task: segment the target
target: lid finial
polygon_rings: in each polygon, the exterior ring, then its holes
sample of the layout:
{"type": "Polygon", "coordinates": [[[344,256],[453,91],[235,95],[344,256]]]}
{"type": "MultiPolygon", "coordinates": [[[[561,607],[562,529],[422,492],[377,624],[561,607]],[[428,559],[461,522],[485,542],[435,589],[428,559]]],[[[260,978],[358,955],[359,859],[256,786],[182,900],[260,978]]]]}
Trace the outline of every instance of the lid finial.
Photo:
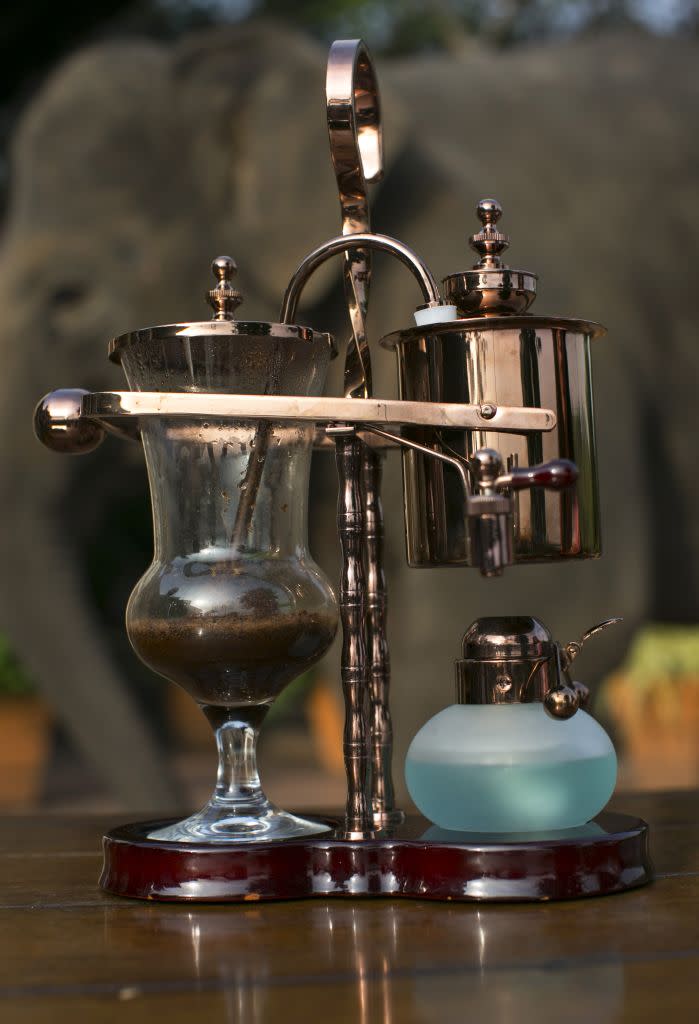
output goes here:
{"type": "Polygon", "coordinates": [[[243,300],[242,294],[232,287],[231,280],[236,274],[238,269],[235,260],[228,256],[219,256],[212,263],[212,272],[217,280],[217,284],[207,292],[207,299],[214,311],[213,320],[232,320],[236,310],[243,300]]]}
{"type": "Polygon", "coordinates": [[[480,199],[477,208],[477,213],[482,225],[481,230],[470,236],[469,243],[481,258],[479,266],[483,268],[499,268],[505,266],[502,261],[501,255],[509,245],[509,237],[498,230],[496,225],[502,214],[502,207],[497,200],[490,198],[480,199]]]}
{"type": "Polygon", "coordinates": [[[443,281],[445,301],[455,304],[459,317],[523,315],[536,297],[537,276],[529,271],[512,269],[502,260],[502,255],[509,245],[509,239],[497,226],[503,211],[500,203],[495,198],[482,198],[475,209],[482,226],[480,230],[469,237],[469,244],[481,259],[469,270],[461,271],[447,276],[443,281]]]}

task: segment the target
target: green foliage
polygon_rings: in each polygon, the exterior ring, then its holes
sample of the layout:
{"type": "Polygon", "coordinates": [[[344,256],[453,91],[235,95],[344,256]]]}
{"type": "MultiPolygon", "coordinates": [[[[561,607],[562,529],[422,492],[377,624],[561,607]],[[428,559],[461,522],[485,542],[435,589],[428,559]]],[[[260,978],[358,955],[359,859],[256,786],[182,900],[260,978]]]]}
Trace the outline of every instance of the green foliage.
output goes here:
{"type": "Polygon", "coordinates": [[[34,693],[34,685],[14,654],[4,634],[0,632],[0,700],[4,696],[20,696],[34,693]]]}
{"type": "Polygon", "coordinates": [[[626,678],[640,691],[645,692],[673,684],[680,678],[684,681],[693,681],[699,686],[699,626],[649,625],[640,630],[636,636],[622,671],[626,678]]]}
{"type": "Polygon", "coordinates": [[[266,719],[266,726],[284,724],[291,720],[302,720],[304,716],[304,709],[310,693],[313,688],[315,677],[314,671],[311,669],[303,674],[283,690],[272,705],[266,719]]]}
{"type": "Polygon", "coordinates": [[[285,0],[258,0],[252,6],[252,15],[269,15],[291,23],[326,41],[336,38],[362,37],[367,39],[378,52],[404,54],[430,50],[446,50],[456,34],[457,39],[467,31],[478,31],[483,22],[489,4],[488,0],[410,0],[390,3],[385,0],[297,0],[292,6],[285,0]]]}
{"type": "Polygon", "coordinates": [[[481,37],[499,48],[537,40],[571,36],[582,32],[633,27],[657,33],[696,32],[699,22],[699,0],[675,0],[671,3],[653,3],[648,0],[293,0],[189,0],[152,0],[172,9],[197,9],[215,20],[235,21],[262,16],[270,16],[304,30],[326,42],[336,38],[364,37],[376,53],[408,54],[427,51],[443,51],[456,47],[466,37],[481,37]]]}

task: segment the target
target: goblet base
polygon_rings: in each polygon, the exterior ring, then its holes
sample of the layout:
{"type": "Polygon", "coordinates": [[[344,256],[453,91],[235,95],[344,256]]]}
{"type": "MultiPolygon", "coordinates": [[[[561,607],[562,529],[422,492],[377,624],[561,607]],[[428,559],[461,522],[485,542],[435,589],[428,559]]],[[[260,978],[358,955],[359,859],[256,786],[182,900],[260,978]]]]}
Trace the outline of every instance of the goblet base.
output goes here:
{"type": "Polygon", "coordinates": [[[104,836],[104,865],[100,887],[116,895],[168,901],[232,902],[329,897],[396,897],[454,901],[541,901],[583,898],[625,891],[649,883],[653,876],[648,847],[648,826],[643,820],[606,811],[584,826],[552,833],[489,836],[440,830],[419,816],[409,817],[400,826],[375,833],[370,839],[347,841],[341,821],[322,819],[313,824],[326,829],[323,834],[272,842],[173,842],[150,838],[174,827],[172,822],[150,822],[118,828],[104,836]]]}
{"type": "Polygon", "coordinates": [[[278,809],[266,801],[262,809],[255,807],[249,808],[247,813],[243,808],[227,806],[223,801],[212,800],[202,810],[183,820],[158,826],[146,835],[149,840],[168,843],[197,843],[218,844],[255,843],[293,839],[317,835],[330,831],[330,824],[303,818],[278,809]]]}

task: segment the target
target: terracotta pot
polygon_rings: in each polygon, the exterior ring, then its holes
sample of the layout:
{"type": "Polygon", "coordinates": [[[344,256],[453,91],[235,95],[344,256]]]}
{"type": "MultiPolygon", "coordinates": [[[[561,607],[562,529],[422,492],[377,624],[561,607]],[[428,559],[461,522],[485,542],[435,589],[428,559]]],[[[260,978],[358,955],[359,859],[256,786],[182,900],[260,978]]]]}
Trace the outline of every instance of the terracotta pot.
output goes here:
{"type": "Polygon", "coordinates": [[[642,691],[622,672],[611,677],[605,687],[604,702],[621,739],[620,782],[622,787],[647,790],[699,786],[699,681],[695,676],[682,677],[642,691]]]}
{"type": "Polygon", "coordinates": [[[17,697],[0,697],[0,806],[15,808],[36,803],[40,796],[41,786],[49,748],[49,714],[41,698],[30,696],[17,697]]]}
{"type": "Polygon", "coordinates": [[[309,695],[306,707],[307,716],[313,739],[314,751],[322,767],[336,777],[344,777],[345,770],[343,752],[344,708],[338,697],[336,689],[325,679],[319,678],[309,695]]]}
{"type": "Polygon", "coordinates": [[[179,748],[189,751],[214,750],[215,744],[211,727],[203,713],[191,696],[180,687],[172,684],[168,686],[167,697],[167,707],[168,723],[172,737],[179,748]]]}

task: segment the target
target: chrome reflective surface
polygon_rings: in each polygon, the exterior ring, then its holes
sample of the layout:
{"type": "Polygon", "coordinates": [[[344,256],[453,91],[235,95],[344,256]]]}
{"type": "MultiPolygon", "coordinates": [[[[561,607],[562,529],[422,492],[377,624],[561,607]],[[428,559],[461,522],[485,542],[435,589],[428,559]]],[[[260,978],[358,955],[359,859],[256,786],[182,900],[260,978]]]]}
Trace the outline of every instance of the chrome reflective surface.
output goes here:
{"type": "Polygon", "coordinates": [[[217,321],[232,320],[236,310],[243,300],[242,294],[232,286],[232,279],[237,273],[238,268],[235,260],[227,256],[219,256],[212,262],[212,272],[217,282],[215,286],[208,291],[206,297],[214,312],[213,320],[217,321]]]}
{"type": "MultiPolygon", "coordinates": [[[[341,676],[345,696],[346,732],[356,731],[353,719],[365,718],[364,701],[354,702],[353,676],[360,672],[370,693],[371,794],[366,793],[364,803],[371,810],[372,826],[402,820],[403,814],[395,806],[392,773],[392,723],[389,700],[390,684],[390,661],[386,627],[387,588],[383,560],[383,510],[380,498],[381,455],[364,444],[359,444],[360,462],[359,512],[363,523],[363,549],[359,554],[365,570],[364,579],[352,571],[353,544],[347,531],[347,515],[338,518],[343,556],[343,582],[341,602],[354,606],[341,609],[348,626],[343,639],[347,642],[354,627],[349,624],[363,601],[366,611],[357,629],[366,631],[365,644],[347,644],[347,657],[342,657],[341,676]],[[345,576],[353,575],[352,593],[344,587],[345,576]]],[[[382,131],[378,85],[371,56],[362,40],[338,40],[331,46],[326,71],[326,111],[331,156],[338,188],[344,236],[371,230],[367,183],[377,181],[383,176],[382,131]]],[[[371,251],[355,248],[344,253],[344,291],[352,332],[347,344],[344,373],[344,395],[349,398],[371,398],[373,389],[370,351],[366,330],[371,274],[371,251]]],[[[356,798],[352,791],[356,778],[353,748],[346,748],[344,756],[348,783],[347,832],[357,832],[352,820],[356,798]]],[[[355,462],[348,455],[357,439],[335,437],[339,477],[348,469],[355,474],[353,485],[357,485],[355,462]]],[[[344,487],[348,499],[353,488],[344,487]]]]}
{"type": "MultiPolygon", "coordinates": [[[[573,461],[580,471],[576,486],[557,493],[537,488],[513,493],[514,511],[513,549],[516,562],[595,557],[600,554],[600,529],[589,343],[603,332],[598,324],[534,316],[475,318],[390,335],[382,341],[397,352],[400,397],[407,400],[543,407],[554,408],[558,426],[547,434],[531,432],[508,436],[493,428],[473,431],[442,430],[438,434],[421,428],[408,433],[418,442],[450,451],[464,458],[483,447],[499,450],[507,470],[561,458],[573,461]]],[[[417,452],[405,452],[403,458],[408,564],[416,567],[472,565],[468,549],[464,506],[460,483],[451,469],[417,452]]]]}
{"type": "Polygon", "coordinates": [[[580,640],[565,644],[555,641],[545,625],[533,617],[513,616],[480,617],[469,628],[462,639],[462,658],[456,661],[456,702],[463,704],[502,704],[543,702],[548,713],[554,718],[567,719],[586,703],[590,693],[585,685],[571,680],[569,668],[585,642],[621,620],[613,617],[585,631],[580,640]]]}
{"type": "Polygon", "coordinates": [[[438,285],[430,270],[415,252],[402,242],[389,236],[368,232],[360,232],[349,236],[340,236],[330,239],[308,254],[301,262],[288,284],[281,306],[280,319],[282,323],[288,323],[295,318],[299,299],[305,285],[313,272],[328,259],[339,253],[373,249],[387,252],[394,256],[407,266],[419,284],[424,302],[428,304],[440,305],[442,301],[438,285]]]}
{"type": "Polygon", "coordinates": [[[65,454],[86,454],[98,447],[104,438],[104,429],[100,424],[81,415],[83,397],[89,393],[82,389],[61,389],[49,393],[40,400],[34,411],[34,429],[37,439],[52,451],[65,454]]]}
{"type": "Polygon", "coordinates": [[[502,207],[496,199],[488,198],[479,201],[476,212],[481,222],[481,229],[469,237],[469,244],[480,258],[477,264],[469,270],[451,274],[442,281],[446,301],[455,305],[460,316],[475,314],[490,316],[498,314],[521,314],[526,312],[536,296],[537,284],[537,275],[527,271],[511,269],[502,261],[502,254],[509,245],[509,239],[497,226],[502,214],[502,207]]]}
{"type": "Polygon", "coordinates": [[[562,651],[562,661],[564,670],[568,670],[581,651],[585,643],[610,627],[623,621],[623,617],[613,617],[599,623],[594,626],[587,629],[577,641],[572,641],[566,644],[562,651]]]}
{"type": "Polygon", "coordinates": [[[555,429],[555,417],[550,410],[498,408],[494,416],[485,418],[479,407],[455,404],[424,403],[374,399],[350,399],[330,397],[176,392],[82,392],[82,410],[84,416],[105,421],[131,417],[169,416],[210,416],[256,419],[298,420],[330,423],[335,422],[429,425],[439,427],[476,428],[493,422],[503,432],[514,430],[549,431],[555,429]]]}
{"type": "MultiPolygon", "coordinates": [[[[337,183],[341,211],[343,236],[370,231],[370,212],[366,185],[380,180],[383,175],[382,133],[379,94],[374,67],[366,45],[360,40],[337,40],[331,47],[328,59],[326,77],[326,111],[331,155],[337,183]]],[[[370,251],[352,249],[344,253],[344,275],[345,295],[352,331],[347,347],[344,378],[344,392],[347,397],[370,397],[372,393],[371,357],[365,327],[368,306],[371,269],[370,251]]]]}
{"type": "Polygon", "coordinates": [[[198,337],[209,338],[234,338],[240,336],[253,336],[259,338],[269,338],[292,342],[316,342],[321,341],[330,348],[332,355],[336,354],[333,337],[327,333],[314,331],[310,328],[289,323],[224,320],[207,320],[154,326],[125,333],[110,341],[108,349],[109,358],[114,362],[120,363],[124,351],[140,343],[164,342],[171,340],[180,342],[198,337]]]}
{"type": "Polygon", "coordinates": [[[547,628],[535,618],[522,616],[512,617],[480,617],[469,627],[462,640],[462,659],[456,662],[456,703],[471,704],[506,704],[543,701],[547,693],[559,685],[557,646],[547,628]]]}
{"type": "Polygon", "coordinates": [[[380,339],[379,343],[383,348],[392,349],[411,342],[430,333],[452,330],[467,332],[471,330],[524,329],[548,328],[587,335],[592,342],[606,335],[606,328],[597,322],[575,317],[560,317],[540,315],[535,313],[521,315],[501,315],[484,317],[480,316],[464,317],[455,320],[420,328],[414,327],[392,332],[380,339]]]}
{"type": "Polygon", "coordinates": [[[518,616],[514,617],[496,616],[479,618],[469,628],[464,635],[462,642],[462,656],[469,659],[490,660],[538,660],[543,657],[548,657],[555,650],[551,634],[545,625],[533,617],[518,616]]]}

